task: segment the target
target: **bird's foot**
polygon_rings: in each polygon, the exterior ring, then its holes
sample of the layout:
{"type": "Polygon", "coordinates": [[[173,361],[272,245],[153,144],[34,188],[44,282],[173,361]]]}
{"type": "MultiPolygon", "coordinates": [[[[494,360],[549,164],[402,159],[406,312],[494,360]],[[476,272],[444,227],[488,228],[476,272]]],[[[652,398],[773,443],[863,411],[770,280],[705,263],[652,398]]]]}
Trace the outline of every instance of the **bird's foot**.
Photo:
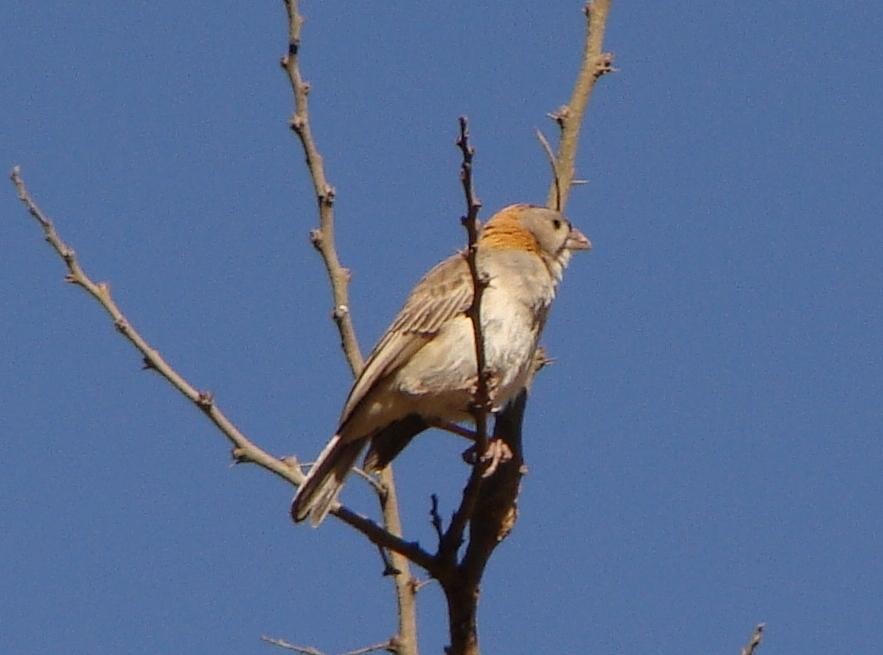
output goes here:
{"type": "Polygon", "coordinates": [[[462,455],[464,461],[469,464],[474,465],[478,460],[487,466],[481,476],[485,478],[492,476],[497,470],[500,464],[506,463],[512,459],[513,454],[510,448],[506,442],[498,438],[493,438],[488,441],[484,452],[479,458],[477,455],[477,446],[473,446],[464,451],[462,455]]]}

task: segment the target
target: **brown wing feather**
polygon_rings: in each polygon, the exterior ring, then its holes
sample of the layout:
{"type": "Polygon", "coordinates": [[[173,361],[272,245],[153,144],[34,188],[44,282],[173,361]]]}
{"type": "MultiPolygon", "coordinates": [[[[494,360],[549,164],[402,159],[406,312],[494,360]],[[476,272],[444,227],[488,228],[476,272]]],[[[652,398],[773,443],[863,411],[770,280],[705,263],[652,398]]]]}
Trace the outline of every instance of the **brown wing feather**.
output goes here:
{"type": "Polygon", "coordinates": [[[414,288],[388,330],[373,350],[352,389],[343,410],[340,422],[342,427],[359,404],[376,384],[402,366],[438,332],[446,321],[466,311],[472,302],[473,287],[467,264],[461,255],[454,255],[431,269],[414,288]]]}

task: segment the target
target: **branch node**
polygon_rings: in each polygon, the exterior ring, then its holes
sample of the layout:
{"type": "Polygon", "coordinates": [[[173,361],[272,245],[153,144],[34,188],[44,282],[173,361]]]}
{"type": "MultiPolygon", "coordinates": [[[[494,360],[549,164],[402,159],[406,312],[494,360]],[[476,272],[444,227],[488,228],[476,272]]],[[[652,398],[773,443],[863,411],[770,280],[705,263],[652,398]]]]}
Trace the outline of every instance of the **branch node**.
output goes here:
{"type": "Polygon", "coordinates": [[[279,460],[289,467],[297,471],[302,472],[299,461],[296,456],[292,455],[284,456],[279,460]]]}
{"type": "Polygon", "coordinates": [[[559,128],[563,130],[570,113],[570,108],[566,104],[561,106],[556,110],[547,113],[547,116],[557,124],[559,128]]]}
{"type": "Polygon", "coordinates": [[[596,62],[596,67],[594,72],[594,76],[596,80],[604,75],[618,71],[619,70],[613,67],[613,61],[614,57],[613,53],[605,52],[599,56],[596,62]]]}
{"type": "Polygon", "coordinates": [[[315,228],[310,231],[309,236],[310,241],[315,249],[321,251],[323,244],[323,235],[320,229],[315,228]]]}
{"type": "Polygon", "coordinates": [[[305,120],[302,116],[298,114],[293,114],[289,121],[289,125],[291,129],[299,135],[301,134],[304,128],[305,124],[305,120]]]}
{"type": "MultiPolygon", "coordinates": [[[[123,317],[119,317],[113,320],[114,326],[116,330],[125,335],[129,329],[129,324],[123,317]]],[[[102,286],[103,284],[98,286],[104,291],[107,290],[102,286]]]]}
{"type": "Polygon", "coordinates": [[[197,398],[195,402],[201,409],[206,410],[211,409],[214,403],[214,394],[210,391],[199,391],[197,398]]]}
{"type": "Polygon", "coordinates": [[[319,199],[322,204],[329,207],[333,205],[334,203],[336,192],[334,188],[330,185],[325,185],[322,191],[318,196],[319,199]]]}
{"type": "Polygon", "coordinates": [[[345,319],[349,313],[349,309],[347,305],[338,305],[333,309],[332,316],[334,321],[339,323],[345,319]]]}

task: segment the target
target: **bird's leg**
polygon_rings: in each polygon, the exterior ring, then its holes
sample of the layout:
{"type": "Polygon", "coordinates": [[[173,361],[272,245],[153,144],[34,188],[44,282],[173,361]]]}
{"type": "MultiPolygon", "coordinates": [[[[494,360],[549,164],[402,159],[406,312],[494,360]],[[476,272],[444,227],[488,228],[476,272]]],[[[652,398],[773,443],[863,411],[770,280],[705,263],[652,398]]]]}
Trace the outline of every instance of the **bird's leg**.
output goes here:
{"type": "Polygon", "coordinates": [[[477,440],[477,436],[475,432],[459,425],[455,423],[436,419],[432,419],[427,421],[430,427],[447,431],[467,439],[474,442],[477,440]]]}

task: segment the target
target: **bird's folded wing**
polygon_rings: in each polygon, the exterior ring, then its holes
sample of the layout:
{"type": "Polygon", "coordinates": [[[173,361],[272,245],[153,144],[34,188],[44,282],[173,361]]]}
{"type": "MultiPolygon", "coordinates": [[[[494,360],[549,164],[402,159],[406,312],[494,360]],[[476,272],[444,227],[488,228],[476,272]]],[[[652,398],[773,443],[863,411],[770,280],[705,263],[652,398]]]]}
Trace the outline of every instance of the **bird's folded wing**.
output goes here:
{"type": "Polygon", "coordinates": [[[462,255],[457,254],[445,260],[429,271],[413,290],[390,327],[373,350],[351,391],[343,410],[340,423],[344,424],[352,413],[376,384],[405,364],[408,360],[439,332],[446,321],[467,311],[472,302],[473,292],[473,282],[466,262],[462,255]]]}

